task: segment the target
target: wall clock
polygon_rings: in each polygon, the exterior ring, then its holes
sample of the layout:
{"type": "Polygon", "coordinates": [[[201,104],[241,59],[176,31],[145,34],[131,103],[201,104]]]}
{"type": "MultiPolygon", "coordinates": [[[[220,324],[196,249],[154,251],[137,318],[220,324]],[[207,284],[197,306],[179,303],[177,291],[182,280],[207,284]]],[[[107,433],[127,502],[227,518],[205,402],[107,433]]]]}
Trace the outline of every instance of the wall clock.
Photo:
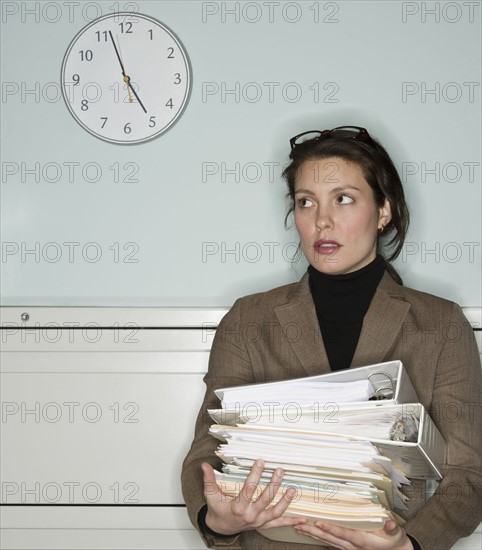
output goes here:
{"type": "Polygon", "coordinates": [[[157,137],[171,128],[184,111],[189,98],[192,78],[189,61],[185,48],[172,30],[154,18],[137,13],[121,12],[100,17],[87,25],[73,39],[64,56],[61,72],[61,83],[64,99],[72,115],[83,128],[100,139],[117,144],[138,144],[157,137]]]}

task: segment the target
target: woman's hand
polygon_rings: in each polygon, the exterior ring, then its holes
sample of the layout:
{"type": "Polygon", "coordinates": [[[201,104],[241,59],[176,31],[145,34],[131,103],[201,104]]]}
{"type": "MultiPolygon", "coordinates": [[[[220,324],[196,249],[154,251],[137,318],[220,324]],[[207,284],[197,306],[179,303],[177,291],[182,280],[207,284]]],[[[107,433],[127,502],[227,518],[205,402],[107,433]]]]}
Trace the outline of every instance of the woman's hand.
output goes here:
{"type": "Polygon", "coordinates": [[[281,517],[297,492],[294,488],[287,489],[280,500],[275,505],[271,504],[280,486],[284,473],[282,469],[275,470],[269,483],[260,495],[255,501],[251,500],[256,490],[265,464],[262,460],[256,460],[238,496],[234,498],[223,493],[216,482],[213,468],[207,463],[202,464],[204,476],[204,489],[208,510],[205,520],[207,526],[217,533],[224,535],[231,535],[243,531],[261,528],[267,528],[291,525],[299,525],[307,522],[306,518],[296,517],[281,517]]]}
{"type": "Polygon", "coordinates": [[[383,529],[371,532],[364,531],[345,528],[321,521],[317,521],[312,525],[299,525],[295,526],[295,530],[334,547],[343,550],[413,550],[413,546],[404,529],[395,522],[391,520],[385,524],[383,529]]]}

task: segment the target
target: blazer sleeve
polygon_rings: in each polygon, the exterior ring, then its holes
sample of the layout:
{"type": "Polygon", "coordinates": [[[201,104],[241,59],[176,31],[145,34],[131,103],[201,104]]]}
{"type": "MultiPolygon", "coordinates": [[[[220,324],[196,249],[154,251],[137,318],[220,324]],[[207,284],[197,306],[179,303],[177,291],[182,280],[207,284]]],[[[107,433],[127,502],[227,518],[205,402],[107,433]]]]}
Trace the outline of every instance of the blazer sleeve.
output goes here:
{"type": "Polygon", "coordinates": [[[183,464],[181,477],[183,494],[190,520],[199,532],[206,545],[211,548],[228,548],[232,550],[241,548],[238,542],[238,536],[221,536],[217,537],[203,531],[198,522],[199,513],[206,503],[204,491],[209,491],[209,487],[203,488],[203,476],[201,468],[202,462],[208,462],[216,469],[220,470],[222,462],[214,455],[219,442],[207,432],[213,421],[207,413],[208,408],[220,408],[220,403],[213,391],[218,388],[245,384],[253,382],[253,372],[246,348],[242,339],[243,330],[240,313],[241,306],[239,299],[220,322],[213,341],[210,355],[208,371],[204,378],[206,390],[203,402],[196,421],[194,439],[183,464]]]}
{"type": "Polygon", "coordinates": [[[432,549],[437,550],[449,549],[461,537],[469,536],[482,520],[481,483],[482,430],[481,417],[481,396],[482,392],[480,359],[473,332],[461,309],[457,304],[453,304],[451,316],[448,322],[441,327],[442,345],[438,347],[439,353],[432,391],[432,400],[429,413],[442,434],[447,444],[447,453],[443,479],[435,493],[410,521],[406,522],[406,529],[420,544],[424,550],[432,549]]]}

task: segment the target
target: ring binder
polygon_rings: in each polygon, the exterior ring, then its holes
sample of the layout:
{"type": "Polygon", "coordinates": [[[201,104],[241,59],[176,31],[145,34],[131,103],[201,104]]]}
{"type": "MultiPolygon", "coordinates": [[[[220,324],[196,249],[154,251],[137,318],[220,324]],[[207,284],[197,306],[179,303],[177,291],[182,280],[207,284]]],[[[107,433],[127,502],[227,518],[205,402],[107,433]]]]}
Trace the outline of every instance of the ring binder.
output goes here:
{"type": "MultiPolygon", "coordinates": [[[[375,395],[383,394],[387,389],[387,380],[390,380],[389,394],[379,401],[395,403],[418,403],[418,398],[406,371],[401,361],[396,360],[371,365],[343,370],[321,375],[280,381],[223,388],[214,391],[216,395],[220,400],[223,409],[229,410],[222,403],[232,401],[230,395],[236,395],[236,400],[242,410],[244,403],[252,403],[254,394],[263,390],[266,395],[274,395],[276,391],[293,388],[293,387],[311,389],[318,382],[332,382],[336,383],[345,382],[354,382],[368,379],[372,386],[375,395]],[[375,374],[382,375],[382,379],[376,379],[375,374]]],[[[331,395],[325,402],[337,402],[337,396],[331,395]]],[[[367,400],[362,401],[356,400],[352,402],[367,402],[367,400]]]]}

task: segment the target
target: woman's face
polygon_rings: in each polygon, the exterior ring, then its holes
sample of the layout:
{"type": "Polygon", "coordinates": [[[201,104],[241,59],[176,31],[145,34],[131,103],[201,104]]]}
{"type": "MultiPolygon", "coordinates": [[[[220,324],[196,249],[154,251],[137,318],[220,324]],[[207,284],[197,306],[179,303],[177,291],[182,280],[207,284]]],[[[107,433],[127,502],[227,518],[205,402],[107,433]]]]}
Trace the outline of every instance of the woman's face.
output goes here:
{"type": "Polygon", "coordinates": [[[301,240],[301,245],[304,255],[312,266],[319,271],[328,274],[339,274],[350,273],[363,267],[376,258],[377,235],[379,228],[388,224],[391,218],[389,202],[385,201],[384,207],[378,207],[375,202],[373,192],[358,165],[348,162],[340,157],[305,161],[302,165],[295,183],[295,224],[301,240]]]}

